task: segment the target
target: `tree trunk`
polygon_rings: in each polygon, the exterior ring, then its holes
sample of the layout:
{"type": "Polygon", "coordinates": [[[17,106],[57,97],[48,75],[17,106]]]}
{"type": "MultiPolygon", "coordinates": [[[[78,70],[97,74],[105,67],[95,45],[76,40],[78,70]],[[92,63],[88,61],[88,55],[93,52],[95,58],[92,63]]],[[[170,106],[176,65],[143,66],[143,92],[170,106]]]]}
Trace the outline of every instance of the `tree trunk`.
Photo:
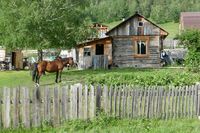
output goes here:
{"type": "Polygon", "coordinates": [[[43,59],[43,50],[41,49],[42,50],[38,50],[38,61],[42,61],[43,59]]]}

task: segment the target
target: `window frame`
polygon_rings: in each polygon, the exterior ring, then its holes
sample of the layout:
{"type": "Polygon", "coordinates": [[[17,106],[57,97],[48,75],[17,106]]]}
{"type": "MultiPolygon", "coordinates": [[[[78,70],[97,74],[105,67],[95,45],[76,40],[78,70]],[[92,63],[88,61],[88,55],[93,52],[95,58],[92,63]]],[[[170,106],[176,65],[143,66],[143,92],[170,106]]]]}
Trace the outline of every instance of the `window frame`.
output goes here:
{"type": "Polygon", "coordinates": [[[145,36],[141,37],[133,37],[133,42],[134,56],[136,58],[140,58],[149,57],[149,53],[150,55],[149,50],[149,37],[143,37],[145,36]],[[144,42],[145,42],[146,46],[146,52],[147,53],[143,54],[138,53],[138,43],[139,41],[144,42]]]}
{"type": "Polygon", "coordinates": [[[83,55],[84,57],[88,57],[91,56],[91,47],[84,47],[83,50],[83,55]],[[86,50],[87,49],[89,50],[86,50]],[[87,54],[86,55],[86,53],[87,53],[87,54]]]}

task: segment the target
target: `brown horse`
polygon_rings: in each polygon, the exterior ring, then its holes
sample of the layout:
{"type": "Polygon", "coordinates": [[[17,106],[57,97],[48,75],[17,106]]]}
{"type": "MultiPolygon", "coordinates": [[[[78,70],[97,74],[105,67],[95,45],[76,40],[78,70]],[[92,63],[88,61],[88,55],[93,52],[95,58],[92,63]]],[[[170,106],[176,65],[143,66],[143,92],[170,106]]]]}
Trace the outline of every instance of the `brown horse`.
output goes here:
{"type": "Polygon", "coordinates": [[[60,57],[57,58],[53,61],[40,61],[39,63],[35,63],[33,68],[32,79],[34,81],[39,85],[39,81],[41,76],[45,71],[50,73],[55,72],[56,72],[56,78],[55,82],[58,83],[58,76],[59,78],[59,82],[61,82],[61,77],[64,66],[66,65],[68,61],[66,60],[64,60],[60,57]]]}

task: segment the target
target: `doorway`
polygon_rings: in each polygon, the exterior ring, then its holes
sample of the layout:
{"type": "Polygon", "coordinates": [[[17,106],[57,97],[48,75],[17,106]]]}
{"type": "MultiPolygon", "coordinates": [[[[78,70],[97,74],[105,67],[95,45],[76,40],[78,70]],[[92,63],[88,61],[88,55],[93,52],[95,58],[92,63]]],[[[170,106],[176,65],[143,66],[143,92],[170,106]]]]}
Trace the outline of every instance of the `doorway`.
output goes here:
{"type": "Polygon", "coordinates": [[[96,55],[104,55],[104,45],[102,44],[96,44],[96,55]]]}

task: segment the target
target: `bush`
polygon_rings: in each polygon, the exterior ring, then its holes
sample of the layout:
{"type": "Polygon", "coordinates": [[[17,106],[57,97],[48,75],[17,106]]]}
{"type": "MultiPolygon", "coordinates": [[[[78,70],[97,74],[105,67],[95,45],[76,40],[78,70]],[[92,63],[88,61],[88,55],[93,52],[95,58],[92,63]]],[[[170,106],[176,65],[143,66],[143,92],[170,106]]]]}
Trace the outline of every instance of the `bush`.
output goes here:
{"type": "Polygon", "coordinates": [[[178,37],[182,45],[184,45],[187,49],[188,47],[188,52],[186,58],[186,66],[189,68],[187,69],[195,72],[199,72],[200,70],[200,57],[199,59],[200,55],[200,30],[187,30],[184,32],[178,37]]]}

